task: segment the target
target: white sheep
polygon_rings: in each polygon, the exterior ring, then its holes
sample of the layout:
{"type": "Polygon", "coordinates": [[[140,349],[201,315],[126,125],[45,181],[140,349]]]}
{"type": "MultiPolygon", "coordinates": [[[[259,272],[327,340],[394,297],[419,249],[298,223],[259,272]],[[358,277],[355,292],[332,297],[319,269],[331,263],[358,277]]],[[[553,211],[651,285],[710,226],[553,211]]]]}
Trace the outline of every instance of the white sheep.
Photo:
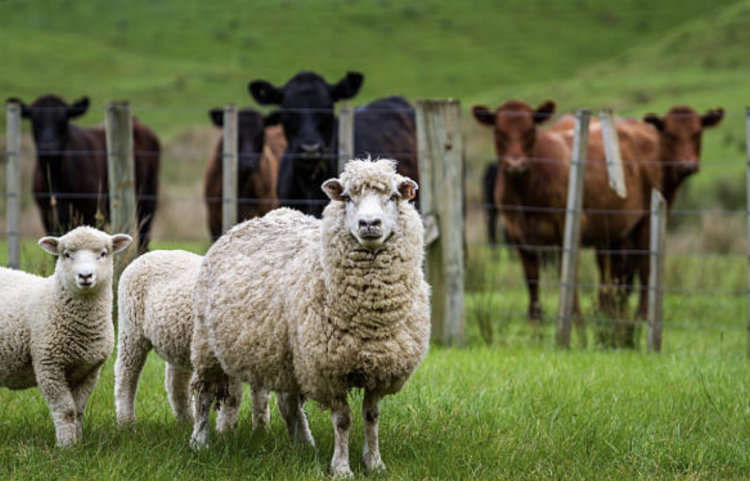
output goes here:
{"type": "Polygon", "coordinates": [[[292,439],[314,446],[302,407],[306,397],[331,410],[335,432],[335,449],[331,465],[333,476],[351,476],[347,444],[352,417],[346,397],[353,388],[364,388],[363,417],[365,429],[364,464],[368,473],[385,470],[378,447],[379,400],[400,390],[427,352],[430,332],[429,287],[423,277],[423,226],[418,213],[408,200],[414,198],[417,183],[396,173],[394,160],[357,160],[349,162],[339,179],[327,180],[322,187],[331,200],[320,220],[289,209],[280,209],[236,226],[215,243],[205,257],[195,288],[196,326],[192,356],[196,372],[196,418],[192,441],[196,446],[207,442],[209,412],[212,400],[225,394],[220,374],[242,379],[253,387],[276,391],[282,416],[292,439]]]}
{"type": "MultiPolygon", "coordinates": [[[[195,282],[203,257],[192,253],[180,250],[150,252],[141,256],[127,267],[121,276],[118,288],[118,313],[119,317],[118,354],[115,366],[115,393],[116,415],[119,424],[135,423],[135,399],[140,375],[148,355],[152,349],[166,362],[165,385],[173,413],[179,420],[193,422],[193,416],[190,404],[190,383],[192,372],[190,356],[194,319],[192,296],[195,282]]],[[[222,431],[232,428],[237,422],[242,395],[242,386],[240,380],[228,380],[229,392],[226,401],[222,403],[217,422],[217,430],[222,431]]],[[[267,427],[269,419],[267,394],[256,392],[253,397],[255,407],[253,421],[255,427],[267,427]]]]}
{"type": "Polygon", "coordinates": [[[114,330],[112,322],[112,255],[126,248],[133,239],[124,233],[112,236],[91,227],[79,227],[61,237],[43,237],[38,243],[45,251],[58,256],[54,274],[47,278],[0,267],[0,386],[15,390],[38,386],[48,406],[55,426],[58,446],[71,446],[82,439],[83,416],[88,399],[98,380],[100,368],[110,355],[114,345],[114,330]]]}

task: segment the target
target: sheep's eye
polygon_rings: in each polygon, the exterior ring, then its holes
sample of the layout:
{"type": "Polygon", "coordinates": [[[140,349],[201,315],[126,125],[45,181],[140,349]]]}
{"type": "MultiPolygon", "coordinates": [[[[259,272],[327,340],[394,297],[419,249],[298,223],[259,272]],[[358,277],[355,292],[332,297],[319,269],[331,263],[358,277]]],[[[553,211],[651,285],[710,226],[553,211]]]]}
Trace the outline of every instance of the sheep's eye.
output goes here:
{"type": "Polygon", "coordinates": [[[393,202],[397,202],[400,198],[401,197],[397,194],[392,194],[389,200],[393,202]]]}
{"type": "Polygon", "coordinates": [[[350,196],[348,195],[341,195],[342,200],[347,203],[353,202],[350,196]]]}
{"type": "Polygon", "coordinates": [[[72,256],[68,253],[70,252],[64,251],[63,253],[63,257],[67,260],[71,260],[72,258],[72,256]]]}
{"type": "Polygon", "coordinates": [[[107,254],[107,249],[103,249],[101,252],[99,257],[101,258],[105,258],[107,254]]]}

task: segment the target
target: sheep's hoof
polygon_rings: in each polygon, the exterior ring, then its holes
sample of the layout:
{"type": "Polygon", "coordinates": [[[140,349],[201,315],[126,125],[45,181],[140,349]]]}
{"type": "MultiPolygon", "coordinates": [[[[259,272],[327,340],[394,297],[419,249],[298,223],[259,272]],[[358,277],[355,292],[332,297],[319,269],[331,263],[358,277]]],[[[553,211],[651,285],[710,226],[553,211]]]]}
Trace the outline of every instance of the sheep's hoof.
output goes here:
{"type": "Polygon", "coordinates": [[[368,475],[375,475],[382,474],[386,472],[386,467],[379,455],[375,456],[367,454],[362,457],[362,463],[365,467],[368,475]]]}
{"type": "Polygon", "coordinates": [[[331,466],[332,477],[335,479],[349,479],[355,476],[347,464],[342,466],[331,466]]]}
{"type": "Polygon", "coordinates": [[[207,440],[200,440],[195,438],[191,438],[190,442],[190,446],[192,450],[197,451],[202,451],[207,449],[208,448],[208,444],[207,440]]]}

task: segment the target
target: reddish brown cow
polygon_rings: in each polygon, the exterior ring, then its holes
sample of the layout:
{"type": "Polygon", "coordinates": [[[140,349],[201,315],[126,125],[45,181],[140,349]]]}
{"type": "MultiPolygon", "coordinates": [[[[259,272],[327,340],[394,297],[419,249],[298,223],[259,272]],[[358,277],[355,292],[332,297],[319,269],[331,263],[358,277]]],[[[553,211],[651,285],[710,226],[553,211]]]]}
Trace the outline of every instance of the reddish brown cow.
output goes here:
{"type": "MultiPolygon", "coordinates": [[[[238,113],[238,123],[237,220],[241,221],[262,215],[279,206],[276,193],[279,162],[286,148],[286,142],[281,125],[265,125],[270,122],[258,112],[247,107],[238,113]]],[[[221,136],[216,142],[205,172],[204,197],[208,212],[209,228],[213,241],[222,235],[222,205],[221,201],[223,190],[222,169],[223,140],[221,136]]],[[[213,123],[221,128],[223,124],[223,110],[214,108],[210,113],[213,123]]]]}
{"type": "MultiPolygon", "coordinates": [[[[89,99],[85,96],[69,106],[60,96],[46,95],[37,99],[30,107],[15,98],[7,101],[21,104],[22,116],[31,122],[37,157],[33,175],[33,192],[46,232],[50,234],[58,235],[79,225],[103,226],[109,218],[108,181],[105,129],[102,125],[91,128],[81,128],[69,121],[83,115],[89,108],[89,99]]],[[[135,153],[135,181],[139,227],[139,252],[147,251],[150,230],[157,203],[160,144],[154,132],[134,119],[133,124],[133,149],[135,153]]]]}
{"type": "MultiPolygon", "coordinates": [[[[499,172],[496,182],[494,199],[500,210],[511,240],[519,249],[530,294],[529,317],[541,318],[541,311],[538,298],[538,248],[544,246],[560,246],[562,242],[572,139],[572,132],[543,131],[536,127],[554,114],[555,102],[547,101],[534,110],[524,102],[513,100],[506,102],[493,111],[481,106],[474,107],[473,113],[479,123],[494,127],[496,153],[499,164],[499,172]]],[[[627,199],[622,199],[609,189],[601,136],[593,133],[590,137],[590,152],[585,174],[583,209],[589,211],[620,211],[616,214],[584,213],[581,218],[581,240],[584,246],[606,248],[614,241],[626,238],[642,218],[637,211],[642,204],[644,195],[650,195],[650,190],[633,188],[627,199]]],[[[623,129],[620,135],[624,144],[634,146],[622,154],[627,158],[637,159],[641,156],[635,149],[642,144],[624,139],[639,136],[640,132],[623,129]]],[[[646,173],[642,172],[641,164],[629,164],[624,173],[629,185],[639,185],[646,173]]],[[[592,130],[601,128],[595,125],[592,130]]]]}

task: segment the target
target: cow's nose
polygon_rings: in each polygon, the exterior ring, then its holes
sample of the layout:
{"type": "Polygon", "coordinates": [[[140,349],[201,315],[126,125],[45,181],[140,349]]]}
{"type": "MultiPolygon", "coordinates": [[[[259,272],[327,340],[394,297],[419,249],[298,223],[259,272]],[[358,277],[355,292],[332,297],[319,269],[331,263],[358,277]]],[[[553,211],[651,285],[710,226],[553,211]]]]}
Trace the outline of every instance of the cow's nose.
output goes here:
{"type": "Polygon", "coordinates": [[[314,143],[304,143],[300,146],[303,152],[310,154],[319,152],[321,149],[321,145],[318,141],[314,143]]]}

